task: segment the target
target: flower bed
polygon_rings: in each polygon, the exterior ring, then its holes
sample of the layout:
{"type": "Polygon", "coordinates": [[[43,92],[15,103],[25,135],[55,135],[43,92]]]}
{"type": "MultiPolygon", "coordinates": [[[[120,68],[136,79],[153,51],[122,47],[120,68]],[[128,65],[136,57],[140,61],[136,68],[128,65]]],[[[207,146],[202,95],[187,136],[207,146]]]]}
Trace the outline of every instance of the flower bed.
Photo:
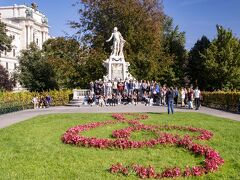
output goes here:
{"type": "Polygon", "coordinates": [[[167,168],[162,172],[156,172],[153,166],[146,167],[136,164],[125,166],[119,163],[113,164],[110,168],[110,173],[120,173],[127,176],[131,172],[135,172],[138,177],[143,178],[154,178],[158,179],[167,177],[172,178],[177,177],[196,176],[200,176],[208,173],[217,171],[221,165],[223,165],[224,161],[221,157],[217,151],[208,146],[195,143],[194,140],[207,140],[212,139],[213,133],[207,130],[199,128],[179,126],[172,126],[166,125],[162,126],[150,125],[146,125],[138,121],[143,120],[149,117],[145,114],[127,114],[115,114],[111,115],[117,120],[113,121],[95,122],[87,124],[81,125],[68,129],[62,137],[62,141],[67,144],[71,144],[79,146],[99,148],[119,148],[124,149],[135,148],[152,147],[158,144],[165,145],[170,145],[187,149],[188,151],[205,158],[201,166],[187,167],[185,169],[181,169],[178,167],[167,168]],[[118,123],[128,123],[129,127],[123,129],[112,131],[112,136],[117,139],[114,139],[87,137],[80,134],[84,131],[87,131],[95,128],[111,124],[116,124],[118,123]],[[150,131],[156,134],[158,138],[154,138],[147,140],[141,141],[137,141],[131,140],[131,133],[137,131],[150,131]],[[183,135],[183,137],[169,133],[162,132],[161,130],[176,130],[183,131],[196,132],[200,134],[196,136],[183,135]],[[135,117],[132,119],[125,118],[127,115],[135,117]]]}

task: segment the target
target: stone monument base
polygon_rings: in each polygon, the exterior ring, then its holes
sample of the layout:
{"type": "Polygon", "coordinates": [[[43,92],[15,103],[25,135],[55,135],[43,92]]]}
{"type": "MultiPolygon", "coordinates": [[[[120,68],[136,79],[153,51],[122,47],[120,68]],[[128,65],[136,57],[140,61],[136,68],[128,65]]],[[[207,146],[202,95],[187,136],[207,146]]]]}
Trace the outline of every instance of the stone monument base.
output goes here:
{"type": "Polygon", "coordinates": [[[84,105],[85,99],[88,94],[89,94],[89,90],[87,89],[74,89],[73,92],[73,99],[66,105],[69,106],[75,106],[79,107],[83,105],[84,105]]]}
{"type": "Polygon", "coordinates": [[[111,55],[110,58],[103,62],[103,65],[107,68],[107,72],[108,72],[106,76],[104,76],[104,81],[113,80],[117,79],[118,80],[134,79],[132,75],[130,74],[128,69],[130,65],[130,63],[125,61],[124,57],[122,56],[115,56],[111,55]]]}

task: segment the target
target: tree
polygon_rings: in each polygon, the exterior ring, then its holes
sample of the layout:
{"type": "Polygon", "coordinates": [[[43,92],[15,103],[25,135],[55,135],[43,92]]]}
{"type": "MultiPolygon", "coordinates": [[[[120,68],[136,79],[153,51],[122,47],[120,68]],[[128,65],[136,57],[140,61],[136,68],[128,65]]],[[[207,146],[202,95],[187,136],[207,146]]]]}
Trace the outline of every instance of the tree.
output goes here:
{"type": "Polygon", "coordinates": [[[44,55],[56,74],[56,80],[60,88],[74,88],[81,78],[81,74],[82,73],[78,72],[79,66],[81,66],[83,62],[84,56],[83,58],[83,53],[80,48],[80,45],[76,40],[72,39],[68,39],[61,37],[53,39],[48,39],[43,45],[43,49],[44,55]]]}
{"type": "Polygon", "coordinates": [[[0,66],[0,90],[8,90],[8,91],[12,90],[14,85],[14,81],[13,78],[10,78],[9,75],[8,71],[1,65],[0,66]]]}
{"type": "MultiPolygon", "coordinates": [[[[162,80],[163,74],[169,70],[172,62],[168,55],[164,54],[162,43],[163,41],[163,19],[164,15],[161,0],[121,0],[117,1],[113,0],[104,1],[92,0],[81,0],[79,12],[80,15],[79,22],[71,22],[71,27],[78,29],[78,33],[82,40],[90,49],[99,54],[97,57],[106,57],[103,59],[98,59],[97,62],[100,63],[110,54],[110,50],[109,43],[104,42],[109,38],[109,36],[116,25],[126,41],[125,48],[125,59],[131,63],[131,72],[137,79],[149,79],[162,80]]],[[[95,59],[93,57],[89,59],[95,59]]]]}
{"type": "Polygon", "coordinates": [[[11,48],[12,38],[10,37],[6,34],[7,32],[6,25],[2,22],[0,20],[0,53],[2,53],[4,51],[11,51],[11,48]]]}
{"type": "Polygon", "coordinates": [[[19,78],[21,84],[22,84],[31,91],[43,91],[58,88],[55,79],[55,75],[53,70],[49,63],[48,63],[43,55],[42,51],[38,49],[37,45],[35,43],[31,43],[28,49],[26,50],[22,50],[19,59],[19,73],[20,71],[19,78]]]}
{"type": "Polygon", "coordinates": [[[199,86],[199,88],[204,89],[207,87],[208,81],[208,75],[206,71],[205,63],[206,63],[205,59],[202,57],[202,53],[209,47],[210,43],[209,39],[205,36],[201,36],[203,37],[195,43],[194,47],[190,50],[189,55],[189,60],[187,72],[188,72],[188,76],[192,84],[199,86]]]}
{"type": "Polygon", "coordinates": [[[89,81],[95,79],[102,78],[105,72],[101,62],[98,60],[104,58],[104,56],[98,58],[99,54],[92,50],[89,50],[89,48],[81,46],[79,42],[74,39],[70,38],[58,37],[60,38],[50,39],[44,43],[43,48],[44,55],[56,74],[56,78],[59,88],[75,88],[80,86],[85,88],[89,83],[89,81]]]}
{"type": "Polygon", "coordinates": [[[215,89],[221,89],[225,88],[229,89],[233,89],[235,88],[240,89],[240,42],[238,38],[234,37],[232,31],[228,29],[228,30],[225,29],[221,26],[217,25],[217,36],[212,42],[209,47],[203,53],[202,57],[203,57],[205,61],[206,71],[208,78],[208,87],[211,87],[215,89]]]}
{"type": "Polygon", "coordinates": [[[187,82],[187,76],[186,71],[188,62],[187,57],[187,52],[185,48],[185,32],[181,32],[179,31],[179,27],[177,26],[174,27],[173,23],[173,19],[167,16],[165,16],[164,21],[164,48],[165,52],[171,56],[173,60],[172,68],[171,73],[172,71],[170,78],[167,78],[169,83],[177,85],[185,85],[187,82]]]}

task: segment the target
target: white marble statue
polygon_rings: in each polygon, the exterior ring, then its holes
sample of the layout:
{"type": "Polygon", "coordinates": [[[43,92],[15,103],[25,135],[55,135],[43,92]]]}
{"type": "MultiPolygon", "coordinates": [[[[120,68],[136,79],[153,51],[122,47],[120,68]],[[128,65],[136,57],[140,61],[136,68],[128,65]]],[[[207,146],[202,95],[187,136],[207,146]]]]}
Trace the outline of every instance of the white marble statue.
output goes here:
{"type": "Polygon", "coordinates": [[[126,42],[123,38],[120,32],[119,32],[117,27],[114,27],[114,28],[113,32],[111,36],[106,42],[108,42],[112,40],[113,38],[113,48],[112,55],[117,56],[123,56],[123,51],[124,43],[126,42]]]}

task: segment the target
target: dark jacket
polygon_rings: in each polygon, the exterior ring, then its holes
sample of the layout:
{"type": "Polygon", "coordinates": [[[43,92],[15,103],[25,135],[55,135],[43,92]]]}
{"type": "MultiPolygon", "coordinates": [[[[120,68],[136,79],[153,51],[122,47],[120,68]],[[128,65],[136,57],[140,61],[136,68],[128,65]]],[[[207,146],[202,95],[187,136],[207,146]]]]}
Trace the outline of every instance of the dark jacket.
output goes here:
{"type": "Polygon", "coordinates": [[[166,94],[166,100],[167,102],[171,100],[173,100],[174,96],[174,94],[173,90],[168,90],[166,94]]]}

